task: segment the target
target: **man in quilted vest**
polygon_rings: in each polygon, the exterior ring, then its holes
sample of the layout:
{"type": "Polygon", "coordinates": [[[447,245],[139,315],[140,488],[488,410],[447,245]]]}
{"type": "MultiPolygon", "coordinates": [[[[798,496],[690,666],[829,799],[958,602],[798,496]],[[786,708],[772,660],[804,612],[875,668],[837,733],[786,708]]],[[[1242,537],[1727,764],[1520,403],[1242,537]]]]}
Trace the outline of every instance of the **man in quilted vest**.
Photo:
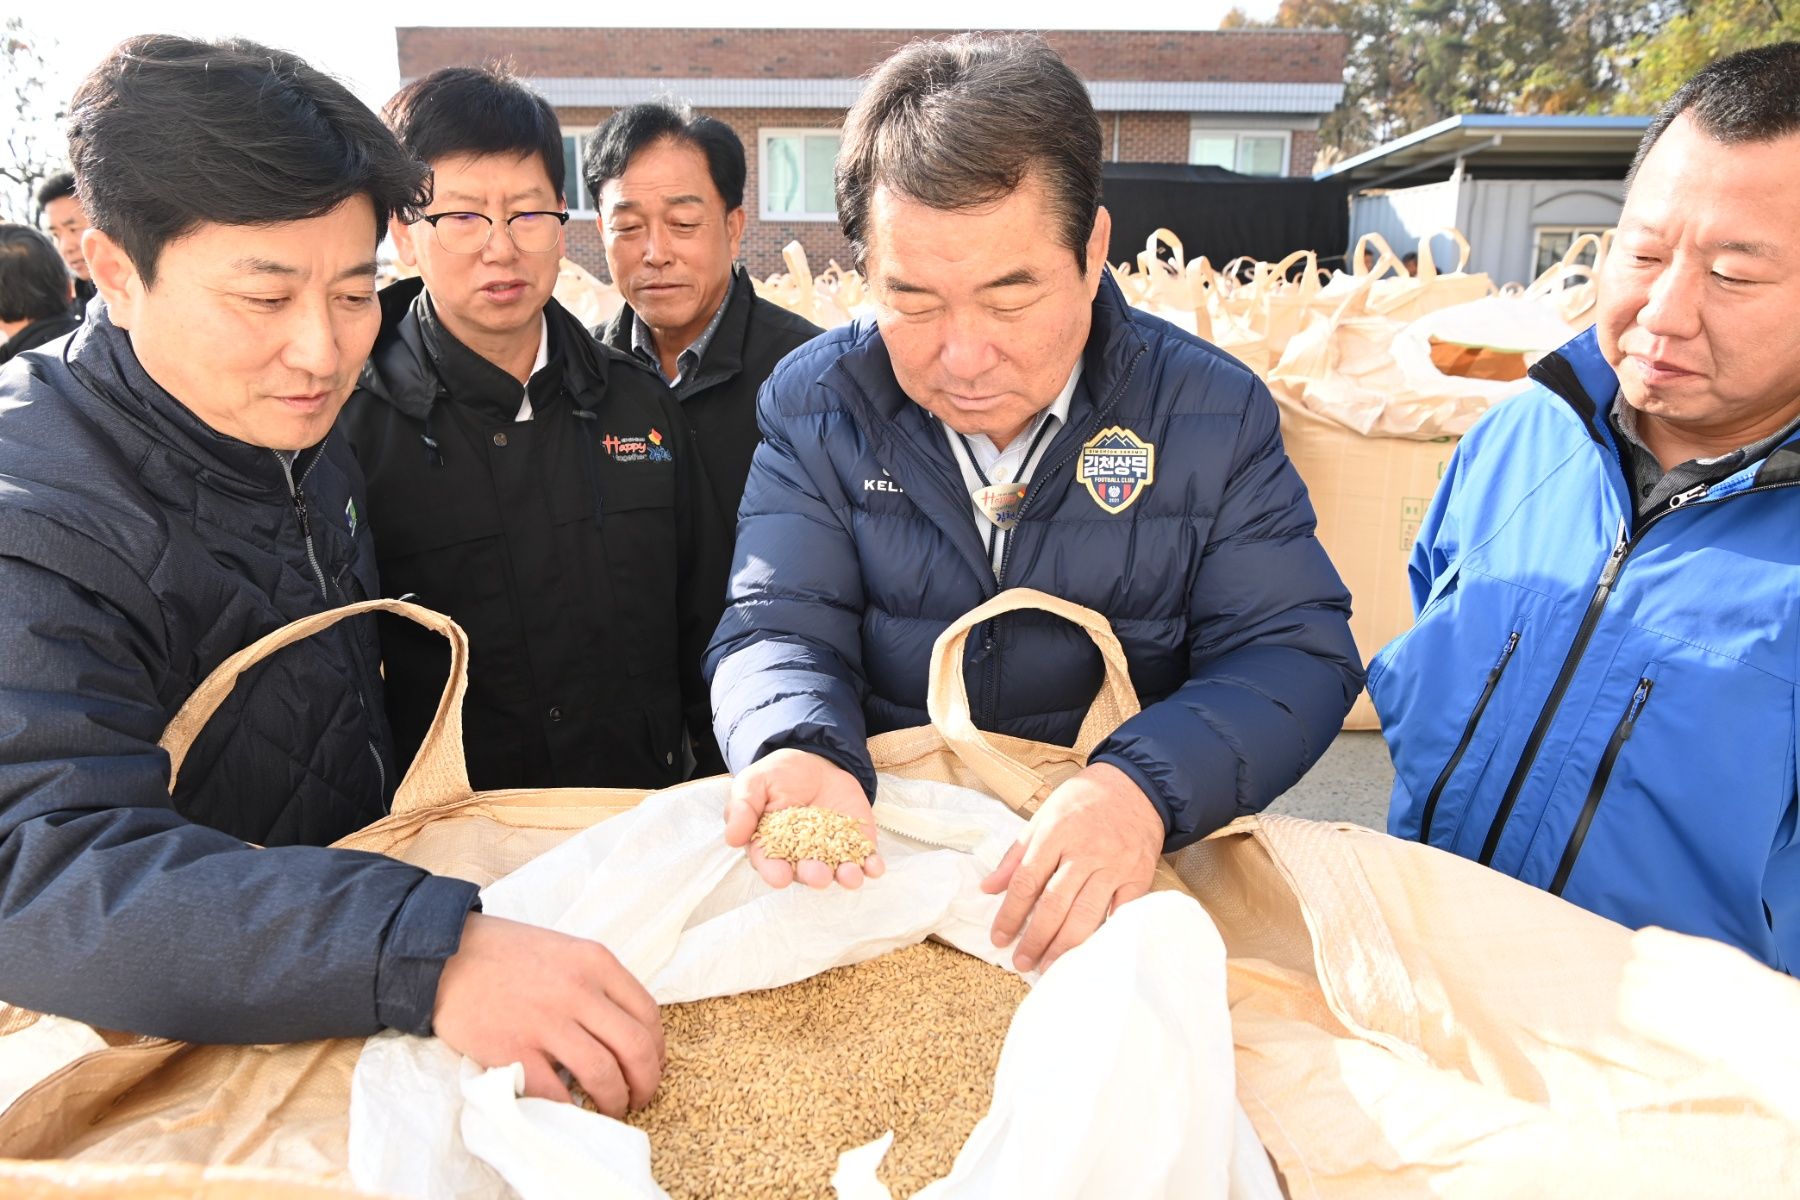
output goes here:
{"type": "MultiPolygon", "coordinates": [[[[1158,857],[1262,807],[1294,783],[1330,743],[1362,681],[1343,587],[1317,540],[1304,487],[1282,451],[1275,406],[1262,382],[1228,355],[1128,306],[1104,269],[1111,222],[1100,204],[1101,132],[1084,85],[1037,36],[967,37],[908,46],[880,68],[848,118],[836,171],[839,218],[872,286],[877,318],[821,336],[783,361],[759,398],[762,432],[744,496],[727,611],[709,652],[717,737],[738,777],[727,818],[728,840],[744,843],[764,810],[814,804],[855,816],[872,839],[870,734],[923,724],[930,647],[948,623],[1005,588],[1037,588],[1102,612],[1119,635],[1144,709],[1102,742],[1083,771],[1055,791],[987,885],[1008,894],[992,932],[1023,970],[1047,964],[1090,935],[1111,909],[1146,892],[1158,857]]],[[[975,722],[986,729],[1070,745],[1101,679],[1100,655],[1079,629],[1029,611],[987,622],[972,640],[965,671],[975,722]]],[[[879,856],[835,873],[845,887],[880,871],[879,856]]],[[[834,875],[816,861],[798,866],[802,881],[824,887],[834,875]]],[[[781,885],[794,873],[751,850],[767,880],[781,885]]]]}
{"type": "Polygon", "coordinates": [[[1597,325],[1533,367],[1535,386],[1488,413],[1461,442],[1421,527],[1410,565],[1417,624],[1377,655],[1368,680],[1396,766],[1389,831],[1466,856],[1632,927],[1656,925],[1723,940],[1790,974],[1800,967],[1800,841],[1795,747],[1800,688],[1800,197],[1800,42],[1743,51],[1704,68],[1673,97],[1643,137],[1614,243],[1601,272],[1597,325]]]}
{"type": "Polygon", "coordinates": [[[377,334],[376,248],[390,213],[415,213],[427,197],[425,170],[348,90],[293,56],[250,43],[147,36],[123,42],[86,80],[72,102],[71,145],[84,207],[94,218],[82,245],[102,298],[73,336],[0,367],[0,887],[0,1001],[125,1032],[208,1042],[259,1043],[370,1035],[385,1027],[440,1038],[488,1067],[522,1062],[534,1094],[565,1097],[559,1065],[614,1113],[647,1099],[661,1072],[662,1037],[654,1002],[602,945],[482,915],[474,884],[330,844],[385,815],[399,778],[383,707],[376,634],[369,616],[342,622],[250,669],[189,748],[176,784],[159,737],[198,686],[232,653],[290,622],[378,594],[361,476],[333,426],[377,334]]]}

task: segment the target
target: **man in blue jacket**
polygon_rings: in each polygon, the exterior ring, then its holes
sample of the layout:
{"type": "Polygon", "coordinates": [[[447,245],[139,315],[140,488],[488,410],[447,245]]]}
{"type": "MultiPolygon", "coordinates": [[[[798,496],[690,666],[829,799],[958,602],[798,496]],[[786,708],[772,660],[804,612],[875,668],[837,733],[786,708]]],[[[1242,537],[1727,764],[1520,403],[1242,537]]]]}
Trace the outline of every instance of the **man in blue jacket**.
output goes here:
{"type": "Polygon", "coordinates": [[[1421,529],[1411,565],[1418,624],[1376,656],[1369,680],[1396,767],[1390,830],[1480,861],[1632,927],[1654,924],[1725,940],[1790,973],[1800,962],[1800,845],[1796,839],[1796,716],[1800,714],[1800,536],[1800,190],[1800,43],[1737,53],[1702,70],[1666,105],[1641,142],[1615,244],[1602,271],[1598,325],[1534,367],[1535,387],[1488,414],[1461,443],[1421,529]]]}
{"type": "MultiPolygon", "coordinates": [[[[1266,804],[1299,778],[1330,742],[1361,683],[1344,589],[1315,537],[1313,512],[1279,441],[1276,410],[1263,384],[1228,355],[1128,307],[1103,268],[1110,220],[1100,205],[1100,129],[1084,85],[1039,37],[964,37],[906,47],[878,71],[847,120],[836,173],[840,219],[873,288],[878,318],[818,338],[783,361],[759,398],[763,435],[745,491],[727,611],[709,653],[717,735],[737,779],[727,817],[727,839],[744,844],[763,810],[813,804],[855,815],[873,838],[868,735],[923,723],[930,647],[948,623],[1005,587],[1039,588],[1104,612],[1119,635],[1145,709],[1104,741],[1085,770],[1055,791],[986,886],[1007,893],[993,932],[1023,969],[1047,964],[1090,934],[1112,908],[1145,893],[1158,857],[1266,804]]],[[[1098,654],[1080,631],[1051,617],[1027,612],[985,624],[965,665],[975,720],[988,730],[1070,744],[1102,678],[1098,654]]],[[[836,872],[847,887],[880,870],[878,858],[836,872]]],[[[795,873],[752,852],[766,878],[779,886],[795,873]]],[[[817,862],[799,865],[802,881],[824,887],[833,875],[817,862]]]]}
{"type": "Polygon", "coordinates": [[[533,1094],[564,1097],[559,1065],[616,1113],[648,1096],[661,1070],[661,1029],[652,999],[599,944],[479,914],[477,887],[381,856],[328,845],[385,814],[399,776],[384,715],[373,620],[359,617],[285,650],[247,674],[190,749],[175,787],[158,737],[200,683],[233,652],[293,620],[377,594],[361,476],[333,425],[377,334],[376,248],[389,213],[414,214],[429,196],[426,171],[346,88],[291,55],[249,43],[146,36],[125,41],[84,81],[71,106],[71,149],[91,227],[82,239],[102,299],[75,335],[0,368],[0,873],[0,1001],[108,1028],[198,1041],[258,1043],[369,1035],[384,1027],[432,1035],[489,1067],[522,1062],[533,1094]]]}

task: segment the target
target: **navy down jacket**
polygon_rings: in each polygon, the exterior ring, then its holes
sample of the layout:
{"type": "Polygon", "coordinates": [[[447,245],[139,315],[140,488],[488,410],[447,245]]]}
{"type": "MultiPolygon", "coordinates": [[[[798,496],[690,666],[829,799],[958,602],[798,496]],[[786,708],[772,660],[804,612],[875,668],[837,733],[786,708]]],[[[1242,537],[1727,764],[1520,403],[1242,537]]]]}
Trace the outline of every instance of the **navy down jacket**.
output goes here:
{"type": "MultiPolygon", "coordinates": [[[[942,428],[899,389],[876,326],[860,323],[822,336],[785,358],[758,399],[762,433],[742,505],[727,610],[709,652],[717,738],[734,771],[784,746],[817,752],[854,773],[873,796],[874,778],[865,743],[872,734],[924,724],[930,647],[948,623],[1005,587],[1038,588],[1107,615],[1124,648],[1145,711],[1119,728],[1092,757],[1124,769],[1163,814],[1171,851],[1265,805],[1298,780],[1332,740],[1363,679],[1347,620],[1350,600],[1316,537],[1306,490],[1282,450],[1275,407],[1263,383],[1234,359],[1158,319],[1130,309],[1109,277],[1097,293],[1083,371],[1069,414],[1034,474],[998,585],[942,428]],[[1152,478],[1134,501],[1112,512],[1079,476],[1087,446],[1116,427],[1153,448],[1152,478]]],[[[1024,611],[986,624],[964,664],[975,721],[984,729],[1070,745],[1102,679],[1099,654],[1079,629],[1050,615],[1024,611]]]]}
{"type": "Polygon", "coordinates": [[[370,537],[356,516],[362,483],[345,444],[334,436],[293,460],[214,432],[154,383],[97,301],[79,333],[47,350],[27,352],[0,370],[0,776],[0,1000],[114,1029],[200,1041],[271,1042],[371,1034],[384,1025],[428,1033],[439,973],[476,901],[476,887],[376,855],[322,847],[382,815],[397,778],[382,710],[374,621],[363,616],[281,651],[248,673],[190,750],[173,797],[159,735],[194,689],[230,653],[297,618],[376,594],[370,537]]]}

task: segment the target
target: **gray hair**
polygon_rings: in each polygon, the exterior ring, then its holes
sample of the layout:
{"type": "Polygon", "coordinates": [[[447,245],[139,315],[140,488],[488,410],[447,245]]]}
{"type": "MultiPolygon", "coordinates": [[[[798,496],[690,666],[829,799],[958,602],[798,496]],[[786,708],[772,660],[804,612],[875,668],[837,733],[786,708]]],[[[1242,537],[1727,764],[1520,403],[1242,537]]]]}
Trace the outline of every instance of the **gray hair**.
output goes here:
{"type": "Polygon", "coordinates": [[[848,114],[834,174],[839,221],[860,264],[866,256],[869,208],[876,188],[884,185],[907,198],[942,211],[959,211],[994,202],[1015,191],[1031,175],[1043,181],[1053,207],[1057,236],[1072,251],[1081,270],[1087,270],[1086,248],[1100,203],[1102,170],[1101,127],[1085,85],[1040,36],[963,34],[943,40],[915,42],[898,51],[874,72],[865,91],[848,114]]]}

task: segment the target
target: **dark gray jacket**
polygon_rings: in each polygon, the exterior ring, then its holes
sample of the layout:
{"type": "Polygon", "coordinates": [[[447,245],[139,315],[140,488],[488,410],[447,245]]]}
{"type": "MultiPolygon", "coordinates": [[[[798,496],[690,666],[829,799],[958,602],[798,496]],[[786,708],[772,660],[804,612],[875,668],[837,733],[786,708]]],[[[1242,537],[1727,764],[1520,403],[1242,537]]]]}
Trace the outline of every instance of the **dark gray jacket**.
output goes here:
{"type": "Polygon", "coordinates": [[[333,436],[286,465],[276,453],[214,433],[145,374],[126,336],[97,305],[79,332],[49,352],[26,352],[0,371],[0,776],[0,1000],[126,1031],[214,1042],[274,1042],[368,1034],[384,1026],[427,1032],[439,974],[475,901],[475,887],[375,855],[321,848],[381,816],[398,779],[382,709],[374,624],[363,617],[287,649],[247,674],[189,753],[173,798],[159,734],[200,681],[230,653],[294,619],[377,593],[369,537],[355,517],[362,484],[346,447],[333,436]]]}
{"type": "MultiPolygon", "coordinates": [[[[757,394],[778,363],[789,353],[822,332],[816,325],[757,296],[747,270],[740,265],[735,269],[725,313],[694,374],[694,382],[680,387],[681,407],[718,504],[728,550],[754,451],[761,439],[757,421],[757,394]]],[[[598,334],[608,347],[631,355],[634,311],[627,303],[598,334]]]]}

